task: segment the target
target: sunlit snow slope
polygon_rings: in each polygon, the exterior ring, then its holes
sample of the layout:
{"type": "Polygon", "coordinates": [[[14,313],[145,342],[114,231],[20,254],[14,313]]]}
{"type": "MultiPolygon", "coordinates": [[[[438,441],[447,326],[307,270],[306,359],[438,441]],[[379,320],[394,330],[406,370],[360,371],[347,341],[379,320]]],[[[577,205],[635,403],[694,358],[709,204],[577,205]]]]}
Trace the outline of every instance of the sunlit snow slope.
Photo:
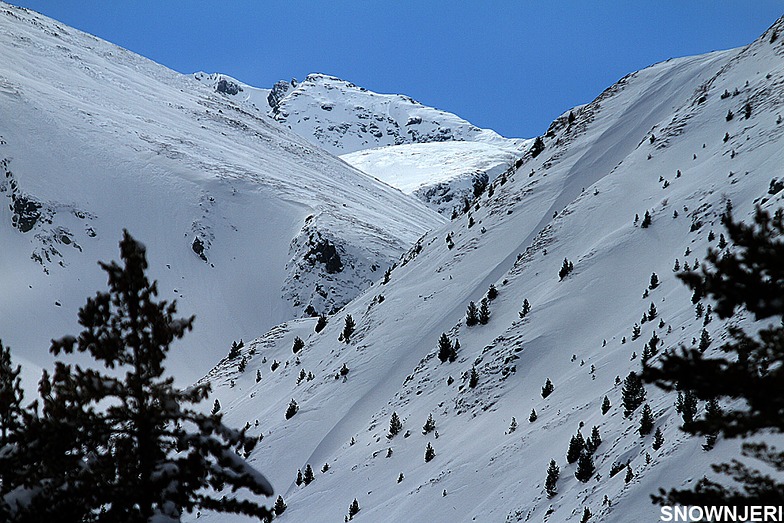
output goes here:
{"type": "Polygon", "coordinates": [[[201,375],[226,353],[232,340],[258,333],[282,321],[311,312],[331,312],[344,304],[381,275],[387,266],[426,231],[443,222],[442,218],[413,199],[354,169],[265,116],[250,112],[189,76],[183,76],[139,56],[24,9],[0,5],[0,137],[0,337],[13,351],[40,365],[48,362],[49,339],[76,331],[76,311],[94,291],[105,288],[105,278],[96,261],[118,259],[117,245],[124,227],[148,247],[151,277],[158,279],[162,298],[178,298],[181,313],[197,315],[195,332],[187,340],[187,350],[173,357],[174,373],[189,380],[201,375]]]}
{"type": "MultiPolygon", "coordinates": [[[[361,507],[356,521],[523,521],[578,522],[588,506],[595,522],[658,521],[659,512],[648,496],[659,488],[682,485],[711,473],[708,465],[736,454],[738,442],[720,440],[711,452],[702,451],[704,440],[683,435],[672,394],[647,386],[647,400],[664,435],[665,445],[654,451],[651,437],[637,434],[641,409],[624,419],[619,380],[640,369],[641,354],[656,332],[659,351],[696,343],[704,328],[713,341],[707,351],[718,350],[726,324],[696,315],[690,292],[675,278],[673,267],[692,268],[701,263],[708,247],[719,248],[722,214],[731,200],[736,218],[749,218],[756,203],[770,210],[782,205],[784,169],[784,18],[746,48],[666,61],[625,77],[588,104],[556,120],[543,138],[545,149],[534,158],[529,152],[515,173],[499,177],[467,213],[423,237],[397,264],[386,284],[379,282],[332,317],[324,330],[315,334],[313,320],[287,322],[245,346],[246,370],[240,373],[237,360],[224,361],[209,374],[228,422],[265,436],[250,460],[270,478],[289,506],[277,522],[342,521],[355,497],[361,507]],[[578,482],[565,458],[569,439],[580,429],[586,438],[597,425],[603,440],[594,455],[597,472],[587,483],[578,482]],[[468,301],[479,302],[493,283],[498,290],[487,325],[465,326],[468,301]],[[461,342],[455,363],[441,363],[435,354],[441,333],[461,342]],[[562,468],[556,496],[549,500],[544,491],[545,472],[551,458],[562,468]],[[348,344],[338,341],[346,316],[350,314],[358,325],[348,344]],[[309,463],[316,472],[313,484],[296,486],[295,475],[309,463]],[[386,437],[393,411],[402,419],[403,430],[393,438],[386,437]],[[625,470],[611,477],[612,466],[628,463],[634,477],[627,484],[625,470]],[[558,274],[565,257],[573,264],[573,272],[561,280],[558,274]],[[290,420],[283,415],[293,398],[300,409],[290,420]],[[437,430],[424,435],[422,427],[431,413],[437,430]],[[544,400],[540,391],[549,377],[555,391],[544,400]],[[306,342],[299,354],[291,353],[295,335],[306,342]],[[533,306],[525,319],[519,315],[524,298],[533,306]],[[435,448],[434,460],[423,460],[428,442],[435,448]],[[605,415],[600,408],[605,394],[613,405],[605,415]],[[478,375],[476,387],[468,386],[472,367],[478,375]],[[651,215],[650,227],[641,227],[646,211],[651,215]],[[648,289],[654,271],[661,284],[648,289]],[[528,422],[532,408],[539,418],[528,422]],[[631,339],[636,324],[641,336],[631,339]]],[[[203,514],[200,521],[228,521],[203,514]]],[[[750,324],[741,313],[731,321],[750,324]]]]}

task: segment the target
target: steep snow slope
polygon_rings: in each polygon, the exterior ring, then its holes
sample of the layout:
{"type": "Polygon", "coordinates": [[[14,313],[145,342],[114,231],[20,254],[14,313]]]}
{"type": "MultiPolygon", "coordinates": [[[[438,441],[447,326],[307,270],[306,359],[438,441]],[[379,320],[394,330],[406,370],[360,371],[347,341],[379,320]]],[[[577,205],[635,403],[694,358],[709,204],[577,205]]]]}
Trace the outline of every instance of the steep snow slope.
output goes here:
{"type": "MultiPolygon", "coordinates": [[[[640,409],[629,419],[623,418],[619,380],[640,368],[640,357],[655,331],[661,350],[697,342],[704,328],[714,341],[708,350],[717,350],[726,325],[697,316],[688,291],[673,275],[673,265],[695,267],[721,236],[720,215],[731,200],[736,217],[749,217],[756,202],[767,208],[781,207],[784,191],[772,181],[783,179],[784,38],[784,18],[747,48],[667,61],[626,76],[590,103],[555,121],[544,138],[545,150],[494,183],[493,196],[483,195],[467,214],[424,236],[398,263],[386,285],[379,282],[336,314],[322,332],[315,333],[313,319],[282,324],[246,346],[247,371],[239,372],[236,361],[225,360],[209,374],[229,424],[245,425],[264,437],[251,459],[272,481],[289,506],[279,521],[341,521],[355,497],[362,509],[354,519],[370,521],[579,521],[585,506],[595,515],[590,521],[618,522],[658,520],[659,512],[648,497],[659,488],[681,485],[710,472],[708,465],[733,454],[739,442],[720,440],[712,452],[701,451],[702,440],[683,436],[672,395],[647,386],[647,400],[666,441],[661,450],[652,449],[652,436],[638,436],[640,409]],[[587,483],[578,482],[565,456],[569,440],[581,427],[586,438],[597,425],[603,440],[594,455],[597,472],[587,483]],[[493,283],[498,290],[487,325],[466,326],[464,316],[469,301],[479,302],[493,283]],[[442,364],[435,355],[440,334],[461,340],[456,362],[442,364]],[[549,500],[544,491],[545,470],[551,458],[562,467],[557,496],[549,500]],[[295,476],[310,463],[317,473],[311,485],[296,486],[295,476]],[[338,340],[346,314],[358,324],[348,344],[338,340]],[[392,439],[386,437],[393,411],[403,420],[403,431],[392,439]],[[612,465],[628,463],[635,476],[627,484],[624,471],[610,477],[612,465]],[[573,272],[561,280],[557,275],[565,257],[574,264],[573,272]],[[438,431],[423,435],[422,426],[432,413],[438,431]],[[300,409],[290,420],[283,415],[293,398],[300,409]],[[555,391],[543,400],[540,390],[549,377],[555,391]],[[423,458],[428,442],[435,448],[435,459],[426,463],[423,458]],[[291,348],[296,335],[306,343],[296,356],[291,348]],[[525,298],[533,307],[524,319],[518,313],[525,298]],[[600,407],[605,394],[613,405],[604,416],[600,407]],[[479,375],[475,389],[468,385],[472,367],[479,375]],[[652,220],[649,228],[640,225],[647,210],[652,220]],[[648,289],[654,271],[661,284],[648,289]],[[519,424],[513,433],[508,428],[513,417],[519,424]],[[657,317],[647,319],[653,303],[657,317]],[[635,323],[642,332],[632,340],[635,323]],[[532,408],[539,418],[527,421],[532,408]]],[[[199,521],[227,521],[207,514],[199,521]]],[[[741,313],[731,321],[748,323],[741,313]]]]}
{"type": "Polygon", "coordinates": [[[159,279],[162,297],[178,299],[183,314],[197,314],[196,330],[188,342],[189,350],[175,357],[176,374],[191,381],[206,372],[225,352],[232,341],[302,314],[306,308],[328,312],[341,306],[376,279],[393,260],[427,230],[443,222],[442,218],[408,197],[354,169],[266,117],[251,113],[200,83],[115,46],[28,11],[1,4],[0,9],[0,48],[7,59],[0,61],[0,261],[0,336],[14,351],[43,366],[48,360],[49,339],[76,331],[76,311],[95,290],[105,288],[105,277],[95,261],[115,259],[123,227],[148,246],[152,277],[159,279]]]}
{"type": "Polygon", "coordinates": [[[287,125],[298,134],[336,154],[343,154],[379,146],[448,141],[475,141],[513,148],[522,142],[504,138],[493,131],[479,128],[453,114],[423,105],[404,95],[378,94],[341,79],[322,74],[310,74],[301,82],[289,89],[272,110],[275,119],[287,125]]]}
{"type": "Polygon", "coordinates": [[[470,200],[474,197],[474,185],[483,186],[512,167],[518,157],[522,155],[522,149],[512,149],[482,142],[454,141],[397,145],[363,150],[341,155],[342,159],[357,168],[407,193],[412,194],[445,216],[451,216],[453,212],[462,210],[466,198],[470,200]]]}

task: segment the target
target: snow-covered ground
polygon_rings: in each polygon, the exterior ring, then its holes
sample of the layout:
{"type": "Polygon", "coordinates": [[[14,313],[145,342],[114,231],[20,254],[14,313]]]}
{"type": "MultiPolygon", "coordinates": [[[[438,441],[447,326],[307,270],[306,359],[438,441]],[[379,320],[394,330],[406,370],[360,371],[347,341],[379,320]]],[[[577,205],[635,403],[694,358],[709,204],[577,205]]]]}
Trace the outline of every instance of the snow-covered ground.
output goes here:
{"type": "MultiPolygon", "coordinates": [[[[210,374],[227,421],[265,436],[250,460],[269,477],[289,507],[278,521],[341,521],[355,497],[362,509],[354,519],[365,521],[580,521],[585,506],[602,522],[657,521],[660,513],[648,496],[659,488],[683,485],[710,473],[708,465],[735,455],[739,442],[720,440],[712,452],[702,451],[703,440],[681,434],[674,395],[647,386],[647,400],[666,439],[662,449],[652,449],[652,436],[638,435],[640,409],[629,419],[623,418],[619,380],[640,369],[640,354],[655,332],[663,350],[693,344],[704,328],[714,340],[708,351],[716,350],[725,335],[723,321],[696,316],[690,292],[676,279],[673,268],[700,265],[709,246],[716,248],[723,231],[719,217],[731,200],[736,217],[749,217],[757,203],[768,209],[781,207],[783,191],[770,190],[772,180],[783,178],[784,39],[771,40],[771,32],[784,33],[784,18],[749,47],[666,61],[625,77],[593,101],[556,120],[544,137],[545,149],[534,158],[529,154],[513,175],[499,177],[468,213],[425,235],[398,263],[386,285],[379,282],[330,318],[327,328],[315,334],[313,320],[286,322],[246,346],[247,370],[240,374],[236,361],[223,361],[210,374]],[[597,425],[603,440],[594,456],[597,472],[587,483],[578,482],[565,456],[570,437],[580,429],[586,438],[597,425]],[[492,283],[498,289],[488,325],[465,326],[464,316],[469,301],[479,302],[492,283]],[[435,355],[442,332],[461,342],[455,363],[441,363],[435,355]],[[549,500],[544,491],[545,472],[551,458],[561,466],[558,494],[549,500]],[[317,475],[311,485],[296,486],[294,479],[310,463],[317,475]],[[358,324],[348,344],[338,340],[347,314],[358,324]],[[393,438],[386,437],[393,411],[403,420],[403,431],[393,438]],[[627,484],[624,471],[610,477],[612,465],[628,463],[635,476],[627,484]],[[562,280],[557,276],[565,257],[574,264],[574,271],[562,280]],[[432,413],[438,431],[423,435],[422,426],[432,413]],[[555,392],[543,400],[540,390],[549,377],[555,392]],[[293,398],[300,409],[290,420],[283,415],[293,398]],[[306,343],[296,356],[291,348],[296,335],[306,343]],[[518,314],[525,298],[533,308],[524,319],[518,314]],[[435,459],[424,462],[426,444],[434,446],[435,459]],[[613,407],[603,416],[600,406],[606,394],[613,407]],[[479,376],[475,389],[467,384],[472,367],[479,376]],[[652,216],[650,228],[640,226],[646,212],[652,216]],[[654,271],[661,285],[648,289],[654,271]],[[640,327],[640,337],[632,339],[633,326],[640,327]],[[527,421],[532,408],[539,418],[527,421]],[[647,319],[652,304],[657,317],[647,319]]],[[[199,521],[230,521],[204,514],[199,521]]],[[[742,314],[732,320],[749,324],[742,314]]]]}
{"type": "Polygon", "coordinates": [[[0,4],[0,48],[7,59],[0,61],[0,204],[0,337],[14,352],[39,365],[47,365],[49,340],[76,331],[77,310],[106,280],[96,261],[116,259],[123,227],[148,246],[151,276],[159,281],[162,298],[178,300],[183,315],[197,315],[194,333],[171,364],[175,373],[186,382],[198,378],[226,353],[232,341],[257,335],[276,324],[304,314],[307,308],[326,313],[342,306],[373,281],[422,234],[445,220],[414,199],[356,170],[257,111],[249,111],[193,77],[181,75],[130,52],[26,10],[0,4]]]}

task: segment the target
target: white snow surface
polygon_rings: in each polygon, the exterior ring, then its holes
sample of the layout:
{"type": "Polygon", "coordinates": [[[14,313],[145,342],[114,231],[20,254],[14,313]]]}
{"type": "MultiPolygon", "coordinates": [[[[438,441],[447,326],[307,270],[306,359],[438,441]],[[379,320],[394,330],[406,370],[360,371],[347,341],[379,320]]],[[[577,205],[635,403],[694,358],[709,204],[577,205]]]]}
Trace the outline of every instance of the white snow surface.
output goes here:
{"type": "Polygon", "coordinates": [[[106,289],[106,277],[96,261],[116,260],[123,227],[147,246],[151,279],[158,279],[161,298],[178,300],[181,315],[196,314],[195,332],[171,354],[170,369],[186,384],[203,375],[229,348],[232,341],[253,336],[279,323],[301,315],[308,305],[325,312],[341,307],[369,284],[423,233],[443,223],[444,219],[415,200],[357,170],[273,121],[214,91],[212,86],[175,72],[121,48],[24,9],[0,4],[0,126],[0,337],[18,355],[37,365],[48,366],[50,339],[78,332],[77,310],[94,291],[106,289]],[[343,270],[329,272],[317,249],[332,245],[340,257],[343,270]],[[203,246],[203,259],[191,248],[197,237],[203,246]]]}
{"type": "MultiPolygon", "coordinates": [[[[680,487],[711,473],[708,465],[736,457],[739,441],[720,439],[711,453],[702,451],[702,439],[685,436],[674,408],[675,395],[647,385],[647,399],[666,440],[661,450],[652,449],[652,436],[639,436],[639,409],[630,420],[623,417],[619,379],[640,368],[640,354],[654,332],[663,340],[659,350],[690,346],[705,327],[714,341],[707,351],[716,351],[725,337],[726,321],[697,319],[690,292],[675,276],[672,266],[701,263],[709,246],[716,248],[722,227],[719,219],[731,199],[735,217],[749,218],[756,203],[770,210],[781,206],[784,191],[769,194],[770,180],[784,178],[784,38],[770,42],[772,32],[784,33],[784,18],[748,47],[670,60],[626,76],[591,102],[556,120],[544,137],[545,150],[534,159],[529,153],[514,174],[496,180],[492,197],[485,193],[468,213],[426,234],[398,263],[386,285],[378,282],[331,317],[324,331],[314,333],[314,319],[287,321],[246,345],[247,370],[240,374],[236,361],[224,360],[208,374],[229,424],[251,426],[250,433],[265,436],[250,458],[289,505],[277,522],[342,521],[355,497],[361,508],[355,521],[502,522],[524,521],[579,522],[585,506],[593,512],[592,522],[659,521],[659,510],[648,497],[660,488],[680,487]],[[598,425],[603,441],[594,455],[597,474],[586,483],[579,482],[565,456],[569,440],[581,427],[585,437],[598,425]],[[493,283],[498,290],[488,325],[466,326],[463,318],[469,301],[479,302],[493,283]],[[435,355],[440,334],[461,340],[457,362],[441,363],[435,355]],[[549,500],[543,489],[549,459],[556,459],[561,469],[557,495],[549,500]],[[309,463],[317,473],[313,484],[296,486],[294,477],[309,463]],[[348,344],[337,340],[349,313],[358,325],[348,344]],[[627,485],[624,472],[610,478],[611,465],[628,461],[635,478],[627,485]],[[392,412],[399,414],[404,430],[392,439],[386,437],[392,412]],[[574,263],[574,272],[561,281],[557,275],[565,257],[574,263]],[[422,434],[422,426],[432,413],[438,433],[422,434]],[[545,400],[540,389],[549,377],[556,387],[545,400]],[[652,303],[659,311],[655,320],[640,322],[652,303]],[[283,415],[293,398],[300,408],[289,420],[283,415]],[[428,442],[435,448],[436,457],[426,464],[423,457],[428,442]],[[517,313],[526,298],[533,308],[523,320],[517,313]],[[476,389],[467,385],[472,366],[479,373],[476,389]],[[306,342],[297,355],[291,352],[295,335],[306,342]],[[605,394],[613,405],[605,416],[599,409],[605,394]],[[653,290],[647,288],[654,271],[662,282],[653,290]],[[653,218],[650,228],[639,223],[647,210],[653,218]],[[641,327],[641,337],[630,340],[634,323],[641,327]],[[742,115],[747,101],[753,108],[749,119],[742,115]],[[527,420],[532,408],[539,414],[535,423],[527,420]],[[513,416],[519,425],[514,433],[508,431],[513,416]],[[344,379],[338,374],[344,363],[350,371],[344,379]]],[[[236,521],[228,517],[204,513],[199,521],[236,521]]],[[[752,326],[742,313],[729,321],[752,326]]]]}

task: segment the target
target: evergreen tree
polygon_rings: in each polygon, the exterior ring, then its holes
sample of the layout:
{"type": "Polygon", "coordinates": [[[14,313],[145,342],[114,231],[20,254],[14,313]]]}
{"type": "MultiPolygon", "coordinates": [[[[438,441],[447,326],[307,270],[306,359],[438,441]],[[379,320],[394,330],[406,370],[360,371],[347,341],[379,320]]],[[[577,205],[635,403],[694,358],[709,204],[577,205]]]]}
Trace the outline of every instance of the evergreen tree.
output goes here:
{"type": "Polygon", "coordinates": [[[517,425],[518,425],[515,417],[512,417],[508,431],[509,435],[510,434],[516,431],[517,425]]]}
{"type": "Polygon", "coordinates": [[[586,442],[586,446],[589,451],[593,454],[598,448],[602,442],[598,426],[593,426],[592,428],[591,435],[586,442]]]}
{"type": "MultiPolygon", "coordinates": [[[[714,311],[722,318],[732,317],[738,308],[743,308],[758,321],[771,318],[771,324],[749,335],[738,325],[728,327],[730,337],[720,349],[725,354],[715,353],[708,357],[701,350],[684,348],[663,356],[659,367],[646,369],[645,378],[668,390],[679,387],[703,399],[731,398],[734,406],[684,425],[683,430],[689,433],[708,436],[721,434],[729,438],[784,432],[784,403],[781,386],[784,381],[784,302],[780,299],[784,294],[784,212],[778,209],[773,217],[758,207],[752,224],[737,223],[728,213],[722,218],[730,240],[736,246],[732,252],[723,253],[710,249],[700,274],[695,271],[678,276],[692,289],[712,298],[715,303],[714,311]]],[[[747,459],[713,466],[714,471],[730,477],[719,481],[703,477],[692,489],[672,490],[657,497],[656,502],[670,504],[747,506],[784,504],[784,460],[781,452],[767,442],[742,443],[742,453],[747,459]],[[761,472],[754,465],[755,459],[776,471],[776,476],[761,472]]]]}
{"type": "Polygon", "coordinates": [[[577,461],[577,468],[575,472],[575,476],[580,482],[586,483],[593,475],[595,471],[595,467],[592,455],[587,452],[582,452],[577,461]]]}
{"type": "Polygon", "coordinates": [[[353,515],[354,516],[361,510],[357,500],[355,497],[349,508],[349,519],[353,519],[353,515]]]}
{"type": "Polygon", "coordinates": [[[641,226],[643,228],[647,228],[651,225],[652,221],[652,218],[649,211],[646,210],[644,217],[642,221],[641,226]]]}
{"type": "Polygon", "coordinates": [[[532,410],[529,416],[529,422],[533,423],[534,422],[537,420],[538,416],[535,410],[535,409],[532,408],[532,410]]]}
{"type": "Polygon", "coordinates": [[[653,290],[659,286],[659,279],[655,272],[653,272],[650,279],[649,290],[653,290]]]}
{"type": "Polygon", "coordinates": [[[525,298],[523,302],[521,312],[520,310],[519,315],[521,319],[526,317],[529,312],[530,312],[531,308],[529,301],[525,298]]]}
{"type": "Polygon", "coordinates": [[[292,399],[289,404],[285,413],[285,418],[288,419],[292,418],[298,411],[299,407],[297,403],[294,399],[292,399]]]}
{"type": "Polygon", "coordinates": [[[475,366],[472,366],[470,373],[469,380],[469,386],[470,388],[474,388],[477,386],[478,382],[478,374],[477,374],[475,366]]]}
{"type": "Polygon", "coordinates": [[[256,383],[260,382],[262,378],[261,372],[258,368],[256,374],[256,383]]]}
{"type": "Polygon", "coordinates": [[[300,469],[298,469],[296,478],[295,483],[297,486],[301,486],[303,484],[304,480],[302,472],[300,469]]]}
{"type": "Polygon", "coordinates": [[[451,348],[451,350],[448,357],[448,361],[451,363],[456,361],[457,357],[458,350],[460,349],[460,344],[459,339],[456,339],[454,343],[451,348]]]}
{"type": "Polygon", "coordinates": [[[341,334],[341,340],[346,343],[350,343],[350,338],[353,333],[355,329],[355,323],[351,315],[347,314],[345,318],[344,328],[341,334]]]}
{"type": "Polygon", "coordinates": [[[602,415],[605,415],[610,409],[611,408],[611,404],[609,399],[605,394],[601,407],[602,415]]]}
{"type": "Polygon", "coordinates": [[[640,435],[643,436],[650,434],[653,429],[654,423],[653,415],[650,406],[646,403],[643,408],[641,418],[639,430],[640,435]]]}
{"type": "Polygon", "coordinates": [[[663,434],[660,427],[657,428],[654,435],[654,440],[651,447],[655,450],[657,450],[661,448],[665,442],[663,434]]]}
{"type": "Polygon", "coordinates": [[[123,267],[114,262],[99,264],[108,275],[109,292],[99,292],[79,310],[79,323],[84,329],[78,337],[68,336],[52,342],[52,354],[86,353],[103,366],[115,370],[111,376],[94,369],[56,363],[53,375],[44,372],[39,389],[43,406],[25,428],[35,446],[36,472],[24,478],[16,493],[26,492],[24,505],[15,508],[19,521],[146,521],[158,518],[178,522],[182,513],[202,509],[267,518],[270,511],[248,498],[219,497],[202,490],[206,486],[228,485],[233,491],[242,490],[256,496],[272,496],[272,486],[236,453],[249,454],[258,440],[223,425],[220,414],[204,415],[189,406],[209,397],[210,384],[198,385],[182,391],[175,388],[173,378],[165,377],[163,364],[171,344],[192,328],[193,318],[175,319],[176,304],[157,300],[157,284],[148,282],[145,248],[125,231],[120,247],[123,267]]]}
{"type": "Polygon", "coordinates": [[[453,353],[453,347],[452,343],[446,333],[442,333],[439,339],[438,346],[438,358],[442,363],[449,360],[453,353]]]}
{"type": "Polygon", "coordinates": [[[315,478],[313,470],[310,464],[307,464],[302,478],[305,485],[309,485],[315,478]]]}
{"type": "Polygon", "coordinates": [[[472,300],[467,307],[466,316],[466,325],[470,327],[475,325],[479,323],[479,312],[477,306],[472,300]]]}
{"type": "Polygon", "coordinates": [[[586,448],[585,440],[579,430],[576,435],[571,437],[569,445],[567,452],[567,463],[573,463],[578,460],[581,454],[586,448]]]}
{"type": "Polygon", "coordinates": [[[634,474],[629,464],[627,464],[626,469],[626,474],[624,480],[627,485],[634,478],[634,474]]]}
{"type": "Polygon", "coordinates": [[[531,156],[534,158],[538,156],[545,148],[545,145],[540,135],[535,140],[530,150],[531,156]]]}
{"type": "Polygon", "coordinates": [[[304,346],[305,345],[303,340],[298,336],[296,336],[293,343],[292,352],[295,354],[299,352],[304,346]]]}
{"type": "Polygon", "coordinates": [[[548,497],[553,498],[557,493],[557,484],[560,474],[560,469],[557,464],[555,460],[551,460],[548,467],[546,479],[545,483],[545,487],[548,497]]]}
{"type": "Polygon", "coordinates": [[[572,262],[571,262],[565,257],[561,268],[559,271],[559,279],[562,280],[569,274],[573,271],[574,267],[572,262]]]}
{"type": "Polygon", "coordinates": [[[490,312],[488,300],[485,298],[483,298],[480,303],[479,313],[478,320],[480,324],[484,325],[488,323],[490,318],[490,312]]]}
{"type": "Polygon", "coordinates": [[[322,331],[326,326],[328,322],[327,317],[324,315],[319,315],[315,328],[315,332],[318,333],[322,331]]]}
{"type": "Polygon", "coordinates": [[[632,333],[631,337],[632,341],[633,341],[639,338],[641,334],[641,327],[636,323],[635,323],[632,329],[632,333]]]}
{"type": "Polygon", "coordinates": [[[401,431],[403,426],[401,421],[396,412],[393,413],[390,419],[390,423],[389,432],[387,436],[390,440],[401,431]]]}
{"type": "Polygon", "coordinates": [[[217,414],[221,409],[221,405],[218,399],[215,399],[211,413],[213,415],[217,414]]]}
{"type": "Polygon", "coordinates": [[[322,466],[321,471],[322,473],[326,473],[328,471],[330,467],[328,463],[326,463],[322,466]]]}
{"type": "Polygon", "coordinates": [[[692,390],[687,389],[683,394],[680,390],[678,393],[676,405],[676,411],[680,413],[685,427],[692,423],[695,419],[697,411],[698,398],[692,390]]]}
{"type": "Polygon", "coordinates": [[[491,301],[495,299],[498,295],[498,292],[494,284],[490,284],[487,294],[487,299],[491,301]]]}
{"type": "Polygon", "coordinates": [[[590,519],[592,517],[592,513],[588,507],[585,507],[583,513],[580,523],[587,523],[590,519]]]}
{"type": "Polygon", "coordinates": [[[431,461],[435,456],[436,455],[434,449],[431,444],[432,443],[428,442],[427,445],[424,457],[424,460],[426,463],[431,461]]]}
{"type": "Polygon", "coordinates": [[[287,506],[282,496],[278,496],[273,508],[274,513],[278,516],[284,513],[287,507],[287,506]]]}
{"type": "Polygon", "coordinates": [[[422,434],[425,435],[435,430],[436,426],[435,422],[431,413],[426,421],[426,422],[423,427],[422,434]]]}
{"type": "Polygon", "coordinates": [[[625,378],[622,390],[622,397],[624,408],[624,416],[628,418],[636,409],[642,405],[645,400],[646,395],[645,390],[640,377],[633,371],[625,378]]]}
{"type": "Polygon", "coordinates": [[[548,377],[545,384],[542,388],[542,390],[541,394],[543,398],[547,398],[554,390],[554,386],[550,379],[548,377]]]}
{"type": "Polygon", "coordinates": [[[709,347],[712,342],[712,340],[709,334],[706,329],[702,329],[698,346],[698,350],[701,352],[705,352],[705,350],[709,347]]]}

